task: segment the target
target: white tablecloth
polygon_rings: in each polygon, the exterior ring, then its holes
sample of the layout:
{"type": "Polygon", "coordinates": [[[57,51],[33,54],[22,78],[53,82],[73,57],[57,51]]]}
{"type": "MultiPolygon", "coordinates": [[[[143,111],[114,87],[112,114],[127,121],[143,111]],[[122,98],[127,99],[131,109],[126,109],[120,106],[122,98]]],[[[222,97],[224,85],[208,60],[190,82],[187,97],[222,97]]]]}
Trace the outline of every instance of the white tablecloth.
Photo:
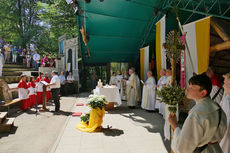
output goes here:
{"type": "Polygon", "coordinates": [[[94,94],[101,95],[107,96],[106,97],[107,101],[110,102],[114,102],[118,104],[119,105],[121,105],[121,98],[119,93],[119,89],[117,87],[113,87],[109,86],[108,87],[104,86],[103,88],[98,88],[94,89],[94,94]]]}

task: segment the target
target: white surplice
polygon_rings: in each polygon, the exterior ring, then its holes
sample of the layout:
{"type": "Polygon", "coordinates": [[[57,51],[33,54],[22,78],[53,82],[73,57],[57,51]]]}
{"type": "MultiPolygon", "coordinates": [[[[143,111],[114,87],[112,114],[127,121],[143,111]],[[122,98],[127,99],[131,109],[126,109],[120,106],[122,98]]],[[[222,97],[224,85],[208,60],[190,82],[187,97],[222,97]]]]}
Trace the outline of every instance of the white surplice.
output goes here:
{"type": "Polygon", "coordinates": [[[220,104],[222,108],[226,114],[227,118],[227,130],[223,138],[220,143],[220,145],[223,151],[223,153],[230,153],[230,95],[225,95],[227,96],[224,96],[220,104]]]}
{"type": "MultiPolygon", "coordinates": [[[[164,104],[162,101],[161,103],[159,99],[161,98],[157,97],[156,100],[156,106],[155,106],[158,110],[159,108],[159,113],[163,115],[164,117],[164,104]]],[[[157,90],[161,90],[161,89],[164,83],[166,86],[167,82],[167,79],[166,81],[167,77],[168,76],[163,76],[158,80],[157,85],[158,86],[157,90]]]]}
{"type": "MultiPolygon", "coordinates": [[[[214,85],[212,86],[212,90],[210,94],[210,97],[213,98],[216,94],[220,88],[218,86],[214,85]]],[[[215,97],[214,101],[218,103],[219,105],[222,99],[223,94],[223,90],[221,89],[217,96],[215,97]]]]}
{"type": "Polygon", "coordinates": [[[112,85],[117,85],[117,77],[115,76],[111,76],[109,84],[112,85]]]}
{"type": "Polygon", "coordinates": [[[156,95],[155,91],[156,85],[155,78],[151,77],[149,77],[146,81],[144,86],[143,88],[142,101],[141,106],[143,109],[150,110],[155,110],[156,95]]]}
{"type": "Polygon", "coordinates": [[[213,101],[209,98],[203,98],[198,101],[195,106],[191,109],[187,118],[184,123],[183,127],[181,130],[178,126],[175,130],[173,136],[172,144],[171,146],[174,152],[175,153],[193,153],[193,152],[197,147],[201,147],[207,144],[208,144],[207,148],[201,153],[222,153],[221,149],[218,142],[222,139],[225,133],[226,129],[226,116],[222,109],[221,110],[221,120],[220,124],[218,128],[217,127],[219,120],[219,106],[213,101]]]}
{"type": "Polygon", "coordinates": [[[120,90],[121,88],[121,81],[123,78],[123,76],[122,75],[118,75],[116,76],[117,82],[117,86],[120,90]]]}

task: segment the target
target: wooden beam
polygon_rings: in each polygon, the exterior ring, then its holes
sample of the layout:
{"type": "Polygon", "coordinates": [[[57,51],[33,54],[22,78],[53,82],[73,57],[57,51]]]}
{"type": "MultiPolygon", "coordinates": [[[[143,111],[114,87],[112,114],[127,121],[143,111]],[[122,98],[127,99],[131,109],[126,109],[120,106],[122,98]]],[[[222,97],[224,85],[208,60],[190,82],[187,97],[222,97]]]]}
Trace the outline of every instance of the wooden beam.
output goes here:
{"type": "Polygon", "coordinates": [[[211,46],[210,48],[210,52],[214,52],[219,51],[230,49],[230,41],[227,41],[225,42],[211,46]]]}
{"type": "Polygon", "coordinates": [[[226,41],[230,40],[230,37],[225,33],[224,32],[224,31],[219,25],[212,21],[211,20],[211,25],[222,39],[225,41],[226,41]]]}

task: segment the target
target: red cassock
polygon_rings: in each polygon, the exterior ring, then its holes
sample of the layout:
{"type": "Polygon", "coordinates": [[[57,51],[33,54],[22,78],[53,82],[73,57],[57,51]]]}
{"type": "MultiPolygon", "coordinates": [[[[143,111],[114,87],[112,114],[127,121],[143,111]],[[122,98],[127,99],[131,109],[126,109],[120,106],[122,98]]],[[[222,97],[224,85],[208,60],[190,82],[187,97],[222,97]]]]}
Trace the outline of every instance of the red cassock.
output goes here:
{"type": "Polygon", "coordinates": [[[18,91],[19,99],[21,99],[21,107],[20,105],[21,110],[26,110],[29,106],[29,97],[28,93],[29,93],[28,89],[28,85],[27,85],[26,81],[20,80],[20,81],[17,87],[18,87],[18,91]]]}
{"type": "Polygon", "coordinates": [[[37,104],[42,104],[43,100],[43,84],[40,82],[42,78],[40,75],[39,78],[38,76],[36,80],[37,90],[37,104]]]}
{"type": "MultiPolygon", "coordinates": [[[[47,87],[46,94],[46,101],[49,101],[51,98],[51,91],[50,87],[47,87]]],[[[50,79],[48,78],[43,78],[43,81],[47,82],[45,83],[50,83],[50,79]]]]}
{"type": "Polygon", "coordinates": [[[29,106],[32,106],[36,104],[36,100],[35,89],[36,85],[35,82],[30,82],[28,83],[29,97],[29,106]]]}

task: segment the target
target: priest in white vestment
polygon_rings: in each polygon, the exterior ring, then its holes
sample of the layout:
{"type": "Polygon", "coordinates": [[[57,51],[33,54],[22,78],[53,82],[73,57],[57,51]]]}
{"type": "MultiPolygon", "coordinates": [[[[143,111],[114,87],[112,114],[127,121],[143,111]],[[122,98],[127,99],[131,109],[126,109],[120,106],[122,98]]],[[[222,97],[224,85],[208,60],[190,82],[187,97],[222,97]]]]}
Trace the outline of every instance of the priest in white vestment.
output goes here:
{"type": "Polygon", "coordinates": [[[222,153],[222,149],[220,147],[219,143],[223,137],[225,133],[227,125],[226,116],[224,112],[219,105],[209,98],[210,93],[212,89],[212,84],[209,78],[205,75],[198,75],[192,77],[189,81],[189,85],[186,90],[186,94],[187,98],[192,99],[196,102],[196,105],[190,110],[189,114],[184,123],[182,129],[178,128],[176,116],[170,116],[168,119],[173,129],[175,129],[171,146],[174,153],[194,153],[194,151],[200,149],[200,153],[222,153]]]}
{"type": "Polygon", "coordinates": [[[230,73],[229,73],[225,75],[224,76],[225,79],[223,87],[225,91],[225,94],[220,104],[222,108],[226,114],[227,118],[227,130],[223,138],[220,143],[220,145],[223,151],[223,153],[230,153],[230,73]]]}
{"type": "Polygon", "coordinates": [[[130,107],[134,107],[136,106],[138,101],[139,101],[138,91],[137,78],[137,74],[136,76],[135,71],[134,69],[130,69],[129,72],[130,76],[128,81],[126,82],[127,84],[127,105],[130,107]]]}
{"type": "Polygon", "coordinates": [[[117,73],[113,72],[111,77],[110,80],[109,84],[112,85],[116,85],[117,87],[117,79],[116,74],[117,73]]]}
{"type": "MultiPolygon", "coordinates": [[[[164,86],[166,86],[167,80],[166,82],[167,77],[166,74],[166,70],[164,69],[163,68],[160,72],[160,76],[161,76],[157,83],[157,90],[162,90],[160,89],[164,86]]],[[[156,99],[156,106],[155,106],[158,110],[159,108],[159,113],[162,115],[164,115],[164,104],[162,101],[161,103],[158,96],[156,99]]]]}
{"type": "Polygon", "coordinates": [[[143,109],[151,111],[155,110],[156,95],[155,91],[156,87],[156,83],[155,79],[152,75],[152,72],[150,71],[149,70],[147,74],[148,78],[145,83],[143,88],[142,101],[141,106],[143,109]]]}

